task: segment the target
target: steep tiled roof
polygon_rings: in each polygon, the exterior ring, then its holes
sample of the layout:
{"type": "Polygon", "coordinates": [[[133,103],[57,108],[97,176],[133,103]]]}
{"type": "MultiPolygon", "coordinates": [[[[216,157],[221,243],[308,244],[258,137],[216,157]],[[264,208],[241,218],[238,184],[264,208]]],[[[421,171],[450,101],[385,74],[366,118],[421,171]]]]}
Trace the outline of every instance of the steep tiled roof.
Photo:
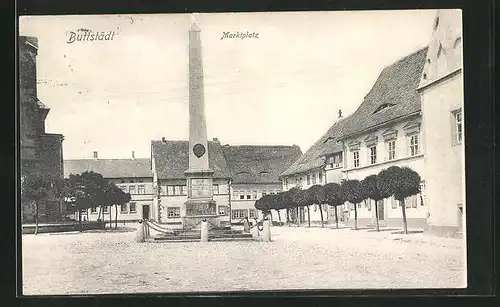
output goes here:
{"type": "Polygon", "coordinates": [[[71,174],[79,174],[86,171],[93,171],[99,173],[106,178],[129,178],[152,177],[151,165],[150,164],[150,159],[144,159],[80,159],[64,160],[64,177],[67,178],[71,174]]]}
{"type": "Polygon", "coordinates": [[[342,151],[342,146],[337,143],[337,137],[343,130],[345,122],[349,120],[349,116],[333,124],[323,136],[316,142],[298,159],[287,169],[280,176],[287,176],[292,174],[296,174],[308,171],[317,168],[322,167],[324,164],[323,155],[329,154],[342,151]]]}
{"type": "Polygon", "coordinates": [[[226,145],[223,148],[227,163],[230,170],[233,183],[275,183],[279,182],[279,175],[293,163],[297,159],[303,154],[297,145],[291,146],[232,146],[226,145]]]}
{"type": "MultiPolygon", "coordinates": [[[[189,141],[180,141],[166,140],[165,142],[161,141],[152,141],[152,155],[155,160],[155,166],[157,173],[159,179],[184,179],[185,177],[184,172],[188,169],[189,163],[189,141]]],[[[221,144],[217,141],[208,141],[208,148],[209,166],[214,172],[214,178],[230,178],[230,173],[225,160],[221,144]]]]}
{"type": "Polygon", "coordinates": [[[427,47],[409,55],[384,69],[363,102],[353,114],[336,123],[310,148],[280,176],[287,176],[304,172],[324,166],[323,156],[329,154],[342,151],[342,145],[337,140],[398,118],[417,112],[421,110],[419,94],[415,91],[418,87],[426,56],[427,47]]]}
{"type": "Polygon", "coordinates": [[[379,76],[372,88],[358,108],[349,118],[340,137],[344,137],[364,131],[368,129],[395,119],[420,111],[421,107],[420,97],[416,90],[418,86],[425,61],[428,48],[426,47],[407,56],[384,69],[379,76]],[[391,105],[377,112],[376,111],[384,105],[391,105]]]}

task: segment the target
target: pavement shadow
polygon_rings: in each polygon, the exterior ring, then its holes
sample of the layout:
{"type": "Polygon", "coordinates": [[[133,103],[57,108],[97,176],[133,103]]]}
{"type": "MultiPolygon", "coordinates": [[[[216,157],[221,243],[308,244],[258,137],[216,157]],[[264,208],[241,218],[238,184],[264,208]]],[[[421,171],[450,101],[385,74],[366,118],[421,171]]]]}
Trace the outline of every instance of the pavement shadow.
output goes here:
{"type": "MultiPolygon", "coordinates": [[[[394,228],[380,228],[380,232],[387,231],[395,231],[400,229],[394,228]]],[[[367,230],[367,232],[377,232],[377,230],[375,229],[369,229],[371,230],[367,230]]]]}
{"type": "MultiPolygon", "coordinates": [[[[410,234],[423,233],[423,230],[408,230],[407,233],[410,234]]],[[[391,234],[405,234],[404,230],[399,230],[401,231],[392,232],[391,234]]]]}

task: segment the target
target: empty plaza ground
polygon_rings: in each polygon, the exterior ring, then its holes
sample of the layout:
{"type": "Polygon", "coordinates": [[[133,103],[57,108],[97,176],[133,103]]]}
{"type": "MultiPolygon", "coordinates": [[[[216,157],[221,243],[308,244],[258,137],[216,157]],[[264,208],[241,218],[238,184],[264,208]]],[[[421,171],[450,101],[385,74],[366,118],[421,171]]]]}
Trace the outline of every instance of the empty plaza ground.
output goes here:
{"type": "Polygon", "coordinates": [[[466,288],[465,249],[464,241],[459,239],[428,237],[421,233],[395,234],[390,231],[375,232],[367,230],[334,229],[285,227],[271,227],[273,243],[248,241],[244,242],[172,243],[135,243],[135,232],[97,232],[26,235],[22,236],[23,268],[23,294],[30,295],[142,293],[157,292],[269,290],[306,289],[365,289],[388,288],[466,288]]]}

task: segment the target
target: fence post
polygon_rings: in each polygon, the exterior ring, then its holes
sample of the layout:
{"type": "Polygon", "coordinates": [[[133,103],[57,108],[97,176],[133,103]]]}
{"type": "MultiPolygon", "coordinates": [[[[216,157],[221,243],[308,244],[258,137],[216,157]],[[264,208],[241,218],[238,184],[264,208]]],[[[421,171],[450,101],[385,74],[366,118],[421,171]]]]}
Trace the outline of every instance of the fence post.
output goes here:
{"type": "Polygon", "coordinates": [[[201,242],[208,242],[208,224],[206,220],[203,220],[201,223],[201,242]]]}
{"type": "Polygon", "coordinates": [[[270,223],[271,222],[267,219],[263,221],[263,241],[266,242],[270,242],[271,240],[270,223]]]}
{"type": "Polygon", "coordinates": [[[140,221],[136,231],[136,241],[140,243],[145,242],[145,224],[140,221]]]}

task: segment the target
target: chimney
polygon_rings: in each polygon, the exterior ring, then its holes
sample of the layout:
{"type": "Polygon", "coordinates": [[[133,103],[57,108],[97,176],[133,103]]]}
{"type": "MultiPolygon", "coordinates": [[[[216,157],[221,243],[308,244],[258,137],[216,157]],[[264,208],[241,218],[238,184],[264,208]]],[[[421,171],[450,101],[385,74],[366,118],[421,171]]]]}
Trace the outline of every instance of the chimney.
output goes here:
{"type": "Polygon", "coordinates": [[[132,151],[132,159],[135,159],[135,153],[136,152],[132,151]]]}
{"type": "Polygon", "coordinates": [[[98,152],[97,151],[93,151],[93,157],[96,161],[98,158],[98,152]]]}
{"type": "Polygon", "coordinates": [[[218,138],[213,138],[214,143],[215,142],[218,142],[218,138]]]}
{"type": "Polygon", "coordinates": [[[162,142],[165,143],[166,141],[165,137],[162,137],[162,142]]]}
{"type": "Polygon", "coordinates": [[[342,119],[343,118],[341,109],[339,109],[338,114],[338,119],[342,119]]]}

